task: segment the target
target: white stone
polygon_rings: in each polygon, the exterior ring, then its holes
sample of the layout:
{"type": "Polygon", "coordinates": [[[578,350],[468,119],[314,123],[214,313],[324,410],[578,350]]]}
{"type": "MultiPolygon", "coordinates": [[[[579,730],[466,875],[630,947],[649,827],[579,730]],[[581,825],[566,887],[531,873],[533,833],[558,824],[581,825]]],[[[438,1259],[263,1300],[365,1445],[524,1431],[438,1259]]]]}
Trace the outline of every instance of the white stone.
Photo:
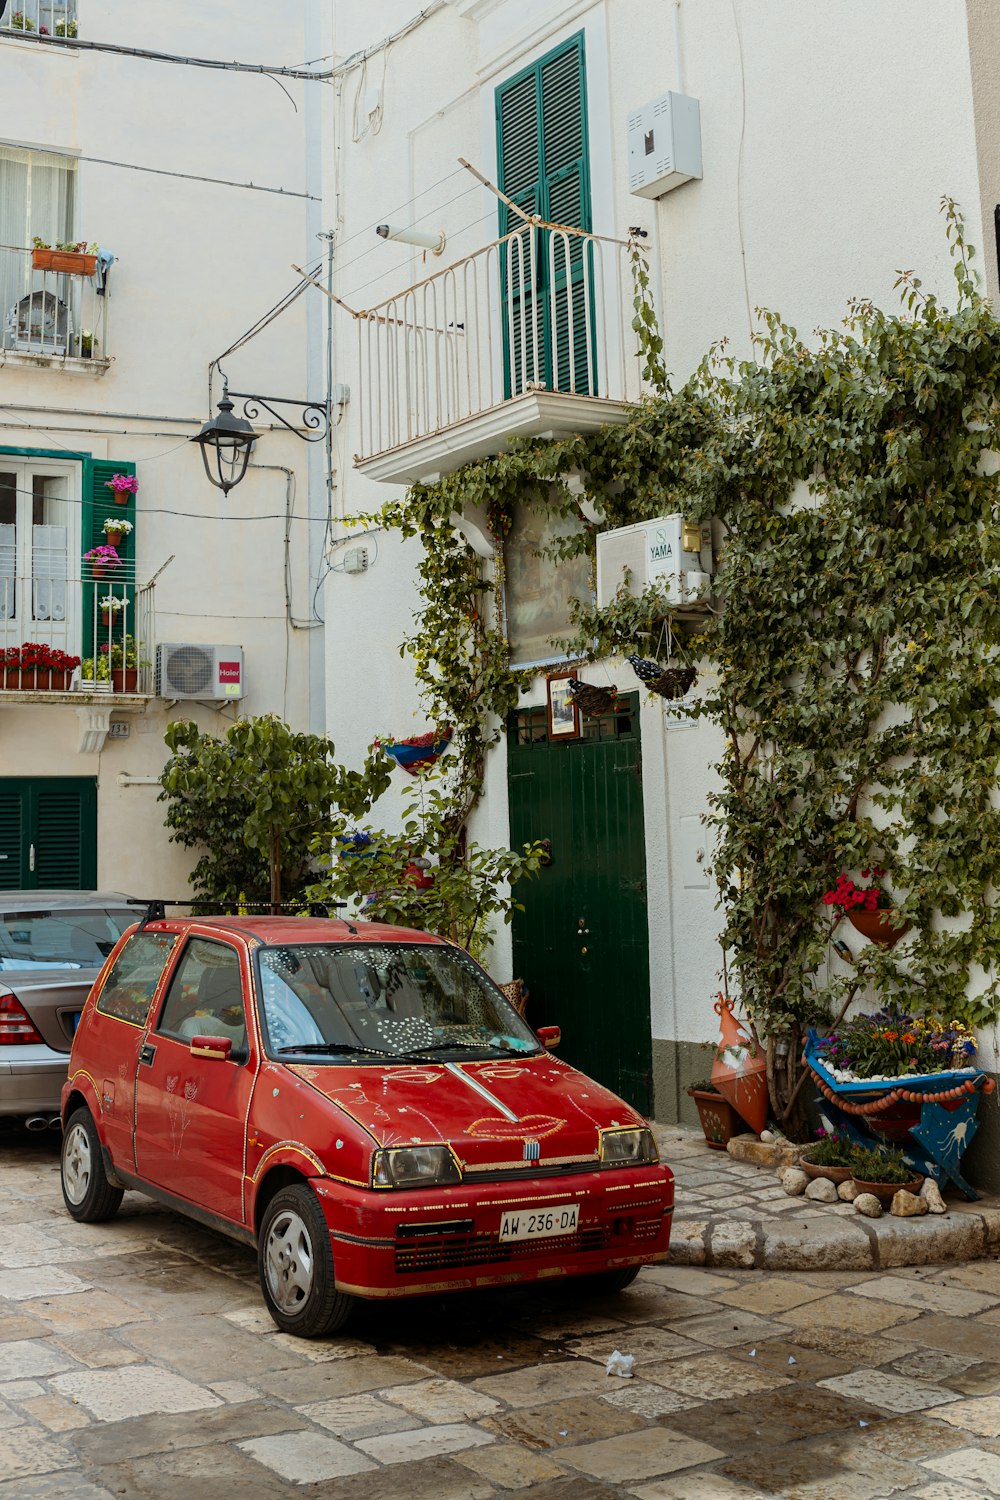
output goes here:
{"type": "Polygon", "coordinates": [[[837,1185],[837,1194],[839,1199],[845,1202],[850,1203],[854,1202],[859,1194],[860,1190],[855,1182],[850,1177],[837,1185]]]}
{"type": "Polygon", "coordinates": [[[920,1197],[927,1202],[927,1212],[934,1214],[942,1214],[946,1212],[946,1206],[937,1183],[934,1179],[929,1176],[925,1179],[920,1191],[920,1197]]]}
{"type": "Polygon", "coordinates": [[[780,1175],[780,1181],[785,1193],[791,1197],[800,1196],[805,1192],[810,1180],[805,1172],[798,1168],[786,1168],[780,1175]]]}
{"type": "Polygon", "coordinates": [[[389,1464],[414,1461],[495,1442],[494,1435],[467,1424],[442,1424],[359,1440],[356,1445],[383,1464],[389,1464]]]}
{"type": "Polygon", "coordinates": [[[217,1407],[223,1404],[220,1398],[207,1389],[161,1367],[132,1365],[125,1367],[75,1372],[55,1376],[49,1384],[71,1400],[76,1400],[100,1420],[115,1421],[157,1413],[178,1413],[217,1407]]]}
{"type": "Polygon", "coordinates": [[[243,1441],[235,1445],[258,1462],[292,1483],[312,1484],[340,1476],[354,1474],[374,1469],[375,1465],[345,1444],[321,1433],[297,1431],[243,1441]]]}
{"type": "Polygon", "coordinates": [[[766,1144],[772,1144],[775,1140],[775,1136],[773,1132],[767,1129],[761,1131],[759,1139],[766,1144]]]}
{"type": "Polygon", "coordinates": [[[890,1211],[893,1216],[906,1218],[919,1216],[928,1212],[929,1204],[926,1200],[906,1190],[900,1190],[893,1196],[890,1211]]]}
{"type": "Polygon", "coordinates": [[[869,1218],[878,1218],[882,1216],[883,1210],[882,1204],[874,1194],[866,1193],[860,1193],[853,1199],[855,1210],[869,1218]]]}
{"type": "Polygon", "coordinates": [[[820,1177],[810,1181],[805,1190],[804,1196],[810,1200],[825,1203],[832,1203],[838,1201],[836,1185],[828,1178],[820,1177]]]}

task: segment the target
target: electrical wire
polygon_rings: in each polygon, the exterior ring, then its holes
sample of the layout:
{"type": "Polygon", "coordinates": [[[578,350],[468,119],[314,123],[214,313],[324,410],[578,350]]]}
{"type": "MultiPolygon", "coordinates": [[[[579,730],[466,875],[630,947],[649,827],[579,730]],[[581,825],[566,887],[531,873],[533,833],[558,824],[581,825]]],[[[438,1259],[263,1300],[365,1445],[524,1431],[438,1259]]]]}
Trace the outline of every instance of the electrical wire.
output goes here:
{"type": "Polygon", "coordinates": [[[741,112],[737,163],[736,206],[742,275],[749,330],[752,340],[754,333],[754,323],[747,271],[742,192],[744,152],[746,121],[746,82],[742,32],[737,9],[737,0],[730,0],[737,41],[740,74],[741,112]]]}

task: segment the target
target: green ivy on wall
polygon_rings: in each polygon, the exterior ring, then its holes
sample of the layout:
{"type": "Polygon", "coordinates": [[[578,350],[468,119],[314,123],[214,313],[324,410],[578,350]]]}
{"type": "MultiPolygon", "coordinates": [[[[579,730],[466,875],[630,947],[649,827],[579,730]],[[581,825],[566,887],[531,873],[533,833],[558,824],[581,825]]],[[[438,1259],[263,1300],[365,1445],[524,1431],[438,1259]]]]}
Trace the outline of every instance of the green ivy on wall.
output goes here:
{"type": "MultiPolygon", "coordinates": [[[[477,505],[502,518],[518,505],[543,506],[583,519],[566,476],[580,476],[584,494],[605,518],[562,543],[563,553],[593,551],[596,532],[677,511],[699,520],[714,519],[723,541],[716,583],[721,607],[684,649],[700,662],[700,695],[689,711],[717,726],[722,746],[708,818],[715,830],[714,872],[724,916],[722,942],[743,1003],[767,1043],[772,1106],[780,1118],[794,1096],[803,1030],[868,994],[982,1026],[999,1012],[1000,911],[993,882],[1000,863],[1000,539],[997,478],[990,455],[1000,448],[1000,320],[977,288],[960,213],[949,199],[942,203],[955,268],[957,304],[949,310],[910,273],[900,273],[901,311],[893,316],[864,301],[852,302],[846,322],[807,345],[776,314],[761,312],[755,360],[737,363],[719,346],[676,393],[667,384],[646,283],[636,273],[636,331],[655,390],[624,422],[586,437],[515,444],[499,456],[471,464],[385,508],[378,521],[421,539],[423,613],[403,650],[411,653],[431,712],[459,728],[455,816],[464,818],[482,789],[485,757],[525,680],[511,669],[480,563],[452,531],[451,515],[477,505]],[[843,871],[854,874],[874,862],[887,869],[883,883],[911,932],[892,952],[856,944],[853,964],[831,959],[830,941],[840,912],[819,899],[843,871]]],[[[622,591],[607,610],[579,610],[571,650],[586,658],[633,649],[649,655],[668,610],[651,594],[638,601],[622,591]]]]}

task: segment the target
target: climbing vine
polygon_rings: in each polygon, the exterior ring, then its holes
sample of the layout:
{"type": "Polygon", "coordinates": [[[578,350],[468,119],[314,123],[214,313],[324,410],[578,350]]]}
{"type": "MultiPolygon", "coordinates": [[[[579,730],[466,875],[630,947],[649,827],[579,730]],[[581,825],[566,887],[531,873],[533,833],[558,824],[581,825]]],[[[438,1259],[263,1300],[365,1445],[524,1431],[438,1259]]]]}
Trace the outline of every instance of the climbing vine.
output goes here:
{"type": "MultiPolygon", "coordinates": [[[[709,812],[728,970],[768,1049],[772,1104],[780,1116],[793,1096],[803,1028],[830,1020],[867,989],[919,1009],[983,1026],[1000,1013],[1000,916],[993,879],[1000,864],[1000,537],[995,453],[1000,449],[1000,322],[978,289],[962,221],[953,201],[943,200],[958,297],[950,310],[909,271],[898,276],[898,314],[855,300],[842,327],[822,332],[808,345],[773,312],[760,311],[754,361],[737,362],[717,346],[680,390],[669,390],[646,286],[637,280],[635,329],[653,390],[622,423],[585,437],[524,443],[412,491],[379,518],[424,543],[419,583],[425,606],[408,650],[432,711],[461,729],[459,802],[464,816],[481,790],[486,755],[523,682],[508,666],[502,628],[478,560],[455,535],[450,517],[478,507],[508,519],[518,506],[540,506],[580,520],[560,552],[592,553],[597,532],[676,511],[716,526],[718,607],[695,638],[675,619],[678,658],[700,662],[699,689],[687,711],[716,725],[721,746],[709,812]],[[886,869],[882,884],[910,931],[895,950],[848,942],[841,959],[830,943],[857,936],[821,896],[838,878],[876,863],[886,869]]],[[[583,658],[655,648],[668,609],[652,594],[637,600],[624,589],[605,611],[579,607],[570,649],[583,658]]]]}

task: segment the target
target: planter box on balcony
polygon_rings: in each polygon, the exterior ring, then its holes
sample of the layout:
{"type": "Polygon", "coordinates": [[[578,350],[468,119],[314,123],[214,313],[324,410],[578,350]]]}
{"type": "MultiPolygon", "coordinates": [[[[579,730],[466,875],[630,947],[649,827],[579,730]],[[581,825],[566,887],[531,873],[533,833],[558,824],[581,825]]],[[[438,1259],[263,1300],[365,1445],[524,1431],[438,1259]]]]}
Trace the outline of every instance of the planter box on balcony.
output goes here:
{"type": "Polygon", "coordinates": [[[33,249],[32,254],[32,269],[81,276],[94,276],[96,269],[97,259],[96,255],[83,252],[71,252],[48,249],[33,249]]]}

